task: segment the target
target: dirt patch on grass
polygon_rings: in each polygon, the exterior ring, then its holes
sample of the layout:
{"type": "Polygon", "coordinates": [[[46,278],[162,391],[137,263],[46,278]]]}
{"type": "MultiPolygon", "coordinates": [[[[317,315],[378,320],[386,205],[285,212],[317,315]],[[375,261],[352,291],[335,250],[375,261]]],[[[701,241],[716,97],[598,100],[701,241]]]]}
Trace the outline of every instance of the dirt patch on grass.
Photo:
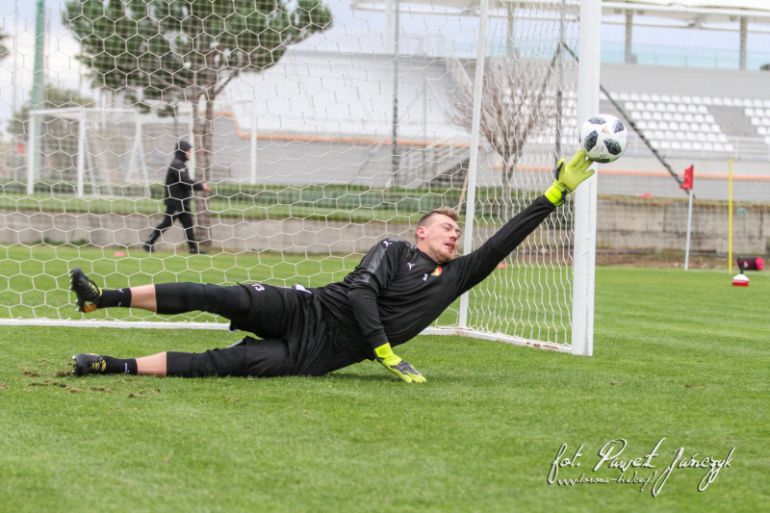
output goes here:
{"type": "MultiPolygon", "coordinates": [[[[649,267],[660,268],[684,268],[684,254],[675,252],[614,252],[598,251],[596,257],[596,265],[609,266],[649,267]]],[[[728,264],[727,257],[723,255],[705,254],[691,254],[688,263],[688,269],[704,269],[727,270],[728,264]]],[[[733,269],[737,272],[737,266],[733,262],[733,269]]]]}

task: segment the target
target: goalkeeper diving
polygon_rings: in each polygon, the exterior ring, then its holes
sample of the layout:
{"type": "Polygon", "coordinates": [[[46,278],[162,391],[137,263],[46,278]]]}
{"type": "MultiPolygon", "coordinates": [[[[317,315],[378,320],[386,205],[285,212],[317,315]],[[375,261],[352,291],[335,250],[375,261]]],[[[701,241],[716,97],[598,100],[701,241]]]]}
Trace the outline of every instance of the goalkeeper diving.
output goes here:
{"type": "Polygon", "coordinates": [[[248,336],[228,347],[197,353],[167,351],[137,358],[119,358],[91,353],[74,355],[74,374],[114,373],[190,377],[219,376],[248,376],[267,377],[291,375],[320,376],[367,359],[378,361],[385,370],[407,383],[422,383],[427,380],[416,368],[397,355],[394,348],[409,341],[427,327],[458,297],[483,280],[583,182],[593,174],[592,162],[581,148],[567,161],[561,159],[556,166],[554,180],[548,189],[517,214],[477,249],[463,256],[456,256],[461,234],[456,210],[441,208],[427,213],[418,222],[413,243],[399,238],[387,238],[376,243],[366,254],[356,268],[341,281],[317,288],[286,288],[257,283],[223,286],[194,283],[166,283],[111,290],[102,289],[77,268],[71,270],[71,288],[76,293],[78,309],[86,314],[100,308],[119,307],[139,308],[162,314],[176,314],[194,311],[210,312],[228,319],[232,329],[250,333],[260,338],[248,336]]]}

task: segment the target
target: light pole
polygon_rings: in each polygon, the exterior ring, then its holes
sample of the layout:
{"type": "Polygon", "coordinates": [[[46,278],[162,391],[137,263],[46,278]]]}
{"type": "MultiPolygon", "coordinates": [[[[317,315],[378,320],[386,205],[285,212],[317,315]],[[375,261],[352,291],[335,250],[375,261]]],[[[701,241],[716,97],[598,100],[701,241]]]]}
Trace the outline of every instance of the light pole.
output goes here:
{"type": "Polygon", "coordinates": [[[41,139],[41,117],[33,113],[44,107],[44,38],[45,16],[45,0],[36,0],[35,50],[31,98],[30,135],[28,147],[28,173],[27,193],[31,195],[34,191],[34,182],[40,170],[40,153],[43,149],[39,147],[41,139]]]}

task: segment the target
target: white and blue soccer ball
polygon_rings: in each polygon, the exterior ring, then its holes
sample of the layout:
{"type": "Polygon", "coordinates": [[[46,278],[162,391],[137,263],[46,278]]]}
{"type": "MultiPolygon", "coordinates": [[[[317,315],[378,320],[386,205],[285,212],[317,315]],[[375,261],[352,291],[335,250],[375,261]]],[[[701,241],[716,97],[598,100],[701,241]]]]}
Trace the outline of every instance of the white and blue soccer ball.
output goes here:
{"type": "Polygon", "coordinates": [[[625,151],[627,144],[627,131],[625,126],[617,117],[607,114],[599,114],[590,118],[583,123],[580,132],[580,142],[587,154],[594,162],[607,163],[617,160],[625,151]]]}

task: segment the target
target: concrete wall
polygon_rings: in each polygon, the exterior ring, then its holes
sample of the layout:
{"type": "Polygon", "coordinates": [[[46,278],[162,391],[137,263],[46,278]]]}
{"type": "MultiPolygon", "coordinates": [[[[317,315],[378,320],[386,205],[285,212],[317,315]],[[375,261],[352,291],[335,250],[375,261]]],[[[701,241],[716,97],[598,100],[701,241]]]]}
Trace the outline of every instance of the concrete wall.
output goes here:
{"type": "MultiPolygon", "coordinates": [[[[410,240],[413,228],[402,224],[376,223],[343,223],[309,220],[269,220],[247,221],[215,217],[212,233],[215,245],[230,251],[248,251],[263,250],[321,254],[364,253],[374,242],[386,235],[397,235],[410,240]]],[[[143,215],[91,214],[57,214],[41,212],[18,212],[0,211],[0,244],[34,244],[42,242],[81,244],[85,243],[99,247],[138,246],[146,238],[154,224],[160,221],[160,215],[149,219],[143,215]]],[[[664,250],[684,251],[686,230],[687,206],[684,202],[665,202],[634,200],[604,200],[598,202],[598,247],[602,249],[659,251],[664,250]]],[[[734,217],[734,252],[763,256],[770,253],[770,209],[761,206],[737,207],[734,217]]],[[[703,204],[694,206],[692,251],[727,253],[727,208],[721,205],[703,204]]],[[[184,234],[178,223],[164,235],[156,248],[162,251],[178,246],[184,251],[184,234]]]]}
{"type": "MultiPolygon", "coordinates": [[[[636,202],[601,200],[598,207],[598,244],[601,248],[657,251],[668,250],[684,251],[685,247],[687,220],[687,204],[683,202],[670,203],[660,202],[636,202]]],[[[764,256],[770,251],[770,211],[765,206],[736,207],[733,220],[733,252],[764,256]]],[[[691,250],[695,252],[714,252],[724,254],[728,253],[728,211],[726,206],[706,203],[699,205],[695,204],[693,208],[691,250]]]]}
{"type": "MultiPolygon", "coordinates": [[[[230,218],[217,219],[215,215],[211,233],[215,245],[229,251],[250,251],[261,250],[334,254],[365,251],[385,234],[411,237],[411,229],[401,224],[378,223],[338,223],[292,219],[288,220],[268,220],[246,221],[230,218]]],[[[0,211],[0,244],[35,244],[45,242],[80,245],[87,244],[99,247],[129,247],[141,245],[156,224],[161,221],[161,216],[155,216],[149,219],[144,215],[93,214],[57,214],[34,212],[18,212],[0,211]]],[[[170,250],[177,246],[186,251],[184,233],[178,222],[162,236],[156,247],[160,251],[170,250]]]]}

